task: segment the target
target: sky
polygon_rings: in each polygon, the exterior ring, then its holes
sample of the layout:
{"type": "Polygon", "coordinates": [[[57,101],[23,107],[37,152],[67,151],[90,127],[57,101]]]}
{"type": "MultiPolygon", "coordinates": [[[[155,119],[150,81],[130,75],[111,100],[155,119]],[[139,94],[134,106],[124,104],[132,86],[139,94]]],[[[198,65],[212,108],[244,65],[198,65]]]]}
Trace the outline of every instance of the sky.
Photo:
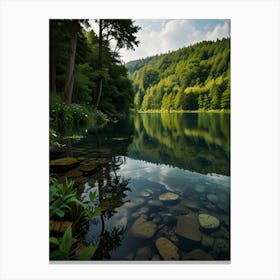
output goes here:
{"type": "Polygon", "coordinates": [[[141,20],[135,20],[135,25],[141,26],[141,30],[137,33],[137,37],[140,42],[139,46],[134,50],[136,51],[122,49],[120,52],[122,59],[125,63],[129,61],[138,59],[175,50],[192,44],[206,40],[214,40],[225,37],[230,37],[230,20],[224,19],[198,19],[200,20],[192,19],[178,19],[158,20],[145,19],[141,20]]]}

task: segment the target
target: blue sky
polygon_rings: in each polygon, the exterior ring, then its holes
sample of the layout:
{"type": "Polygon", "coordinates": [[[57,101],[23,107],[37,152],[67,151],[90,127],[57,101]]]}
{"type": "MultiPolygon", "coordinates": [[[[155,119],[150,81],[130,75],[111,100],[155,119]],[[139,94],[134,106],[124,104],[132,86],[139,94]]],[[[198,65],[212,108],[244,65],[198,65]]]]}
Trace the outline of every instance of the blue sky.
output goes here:
{"type": "Polygon", "coordinates": [[[217,38],[230,37],[230,20],[224,19],[174,19],[162,20],[158,19],[154,20],[150,19],[143,19],[141,20],[135,20],[135,24],[140,26],[142,29],[138,32],[137,36],[140,41],[139,46],[133,51],[121,50],[120,53],[124,62],[126,62],[137,59],[174,50],[205,40],[216,40],[217,38]]]}

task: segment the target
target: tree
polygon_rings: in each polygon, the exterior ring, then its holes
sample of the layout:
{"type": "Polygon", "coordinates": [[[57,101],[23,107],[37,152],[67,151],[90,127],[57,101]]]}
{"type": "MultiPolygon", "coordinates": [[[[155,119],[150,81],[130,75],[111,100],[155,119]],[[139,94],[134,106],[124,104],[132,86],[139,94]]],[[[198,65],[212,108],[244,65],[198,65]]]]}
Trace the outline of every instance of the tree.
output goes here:
{"type": "Polygon", "coordinates": [[[65,71],[65,64],[67,59],[66,52],[67,54],[67,49],[69,38],[69,34],[68,30],[69,20],[49,20],[49,29],[50,31],[49,36],[50,62],[49,60],[50,68],[50,92],[54,95],[57,91],[57,76],[65,71]]]}
{"type": "Polygon", "coordinates": [[[115,39],[115,48],[113,53],[116,57],[119,50],[124,47],[134,50],[134,46],[138,46],[139,42],[136,38],[135,34],[140,30],[140,27],[132,25],[135,23],[131,20],[114,20],[100,19],[95,21],[98,23],[99,31],[99,50],[98,67],[99,73],[97,91],[97,97],[95,107],[97,108],[99,105],[102,92],[103,70],[103,49],[104,45],[109,45],[109,41],[115,39]]]}
{"type": "Polygon", "coordinates": [[[74,79],[74,72],[75,60],[77,41],[77,33],[80,26],[78,20],[72,20],[70,23],[70,40],[68,54],[68,62],[65,80],[65,82],[63,94],[62,101],[67,104],[71,104],[72,99],[72,95],[74,79]]]}
{"type": "Polygon", "coordinates": [[[68,61],[66,73],[65,82],[62,99],[62,101],[68,105],[71,104],[72,100],[72,96],[74,80],[74,74],[75,60],[77,44],[78,33],[81,29],[82,28],[81,24],[85,26],[89,26],[88,21],[89,20],[70,20],[69,23],[69,27],[70,39],[68,53],[68,61]]]}
{"type": "Polygon", "coordinates": [[[144,73],[143,82],[143,87],[145,91],[148,87],[149,87],[158,83],[159,79],[159,72],[155,70],[151,69],[147,69],[144,73]]]}
{"type": "Polygon", "coordinates": [[[185,109],[188,110],[197,110],[198,108],[198,98],[197,94],[193,93],[194,92],[190,92],[186,95],[185,99],[186,97],[185,103],[186,101],[185,109]]]}

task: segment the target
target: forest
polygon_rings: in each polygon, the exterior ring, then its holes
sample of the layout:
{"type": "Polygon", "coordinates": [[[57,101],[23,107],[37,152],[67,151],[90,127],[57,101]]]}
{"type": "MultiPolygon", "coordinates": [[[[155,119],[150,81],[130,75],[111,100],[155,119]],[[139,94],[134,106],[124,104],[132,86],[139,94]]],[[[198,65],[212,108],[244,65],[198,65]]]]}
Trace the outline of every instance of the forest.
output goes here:
{"type": "Polygon", "coordinates": [[[133,89],[132,84],[128,76],[126,67],[121,61],[119,50],[124,48],[133,50],[140,43],[135,36],[140,27],[134,25],[133,20],[117,20],[102,19],[93,21],[97,27],[98,31],[94,32],[90,25],[89,20],[50,20],[49,24],[50,34],[49,42],[50,76],[50,127],[59,130],[66,127],[86,123],[90,118],[94,120],[104,119],[106,115],[117,114],[127,112],[133,103],[133,89]]]}
{"type": "Polygon", "coordinates": [[[138,60],[128,62],[126,66],[133,82],[133,86],[135,94],[134,99],[134,106],[137,111],[157,111],[206,110],[226,110],[230,109],[230,38],[224,38],[214,41],[204,41],[175,51],[138,60]]]}

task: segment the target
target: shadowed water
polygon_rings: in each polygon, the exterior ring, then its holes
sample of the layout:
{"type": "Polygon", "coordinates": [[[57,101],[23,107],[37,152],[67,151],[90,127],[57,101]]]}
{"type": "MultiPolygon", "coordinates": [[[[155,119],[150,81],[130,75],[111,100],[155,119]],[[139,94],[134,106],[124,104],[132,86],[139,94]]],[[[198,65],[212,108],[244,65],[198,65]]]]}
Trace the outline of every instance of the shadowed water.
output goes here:
{"type": "Polygon", "coordinates": [[[67,156],[78,158],[80,162],[76,173],[71,170],[65,173],[58,173],[57,178],[62,181],[65,175],[73,179],[80,195],[84,195],[94,188],[99,191],[98,203],[106,208],[102,216],[94,218],[82,228],[81,240],[85,245],[96,244],[98,248],[92,259],[99,260],[230,260],[230,115],[219,113],[188,113],[186,114],[140,114],[120,119],[115,123],[111,123],[101,129],[84,129],[80,131],[85,137],[79,141],[67,141],[65,151],[51,154],[51,158],[59,158],[67,156]],[[200,214],[207,214],[218,219],[218,226],[212,229],[206,228],[199,221],[200,214]],[[163,200],[161,195],[168,192],[175,194],[172,200],[163,200]]]}

